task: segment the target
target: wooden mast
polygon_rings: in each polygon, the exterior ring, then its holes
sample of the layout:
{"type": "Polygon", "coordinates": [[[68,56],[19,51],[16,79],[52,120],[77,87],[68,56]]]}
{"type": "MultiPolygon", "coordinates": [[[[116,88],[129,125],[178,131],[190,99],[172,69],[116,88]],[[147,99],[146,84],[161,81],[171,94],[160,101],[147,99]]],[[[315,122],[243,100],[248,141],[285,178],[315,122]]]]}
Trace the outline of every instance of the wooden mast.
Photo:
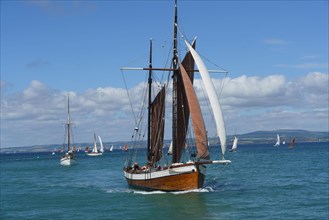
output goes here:
{"type": "Polygon", "coordinates": [[[68,96],[68,118],[67,122],[68,136],[68,151],[70,151],[70,117],[69,102],[69,93],[68,96]]]}
{"type": "Polygon", "coordinates": [[[151,101],[152,81],[152,39],[150,39],[150,51],[149,64],[149,68],[148,85],[148,118],[147,143],[147,155],[149,158],[149,154],[151,153],[151,117],[151,107],[152,99],[151,101]]]}
{"type": "Polygon", "coordinates": [[[176,163],[179,162],[178,148],[177,119],[177,79],[178,71],[177,66],[178,62],[177,49],[177,0],[175,0],[174,23],[174,28],[173,57],[173,70],[174,68],[173,75],[173,95],[172,99],[173,104],[172,108],[172,141],[173,145],[172,154],[172,163],[176,163]]]}

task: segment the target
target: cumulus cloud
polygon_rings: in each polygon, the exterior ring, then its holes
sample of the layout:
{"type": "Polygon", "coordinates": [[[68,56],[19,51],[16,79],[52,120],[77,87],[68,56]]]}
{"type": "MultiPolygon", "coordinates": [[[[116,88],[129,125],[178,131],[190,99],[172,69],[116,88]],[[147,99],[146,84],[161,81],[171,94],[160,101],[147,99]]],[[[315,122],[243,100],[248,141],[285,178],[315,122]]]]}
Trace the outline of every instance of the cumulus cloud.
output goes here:
{"type": "MultiPolygon", "coordinates": [[[[40,144],[62,143],[63,139],[67,108],[67,93],[70,97],[72,119],[75,124],[76,142],[92,142],[93,131],[97,132],[106,141],[130,140],[135,123],[131,107],[135,110],[135,117],[138,118],[138,110],[142,107],[141,98],[145,93],[145,84],[139,84],[129,90],[130,102],[126,90],[122,88],[105,87],[93,88],[81,93],[53,90],[38,80],[32,80],[29,86],[21,92],[14,94],[4,93],[1,100],[2,147],[21,146],[40,144]]],[[[220,97],[228,134],[236,132],[243,133],[262,129],[267,130],[283,128],[299,128],[313,130],[328,130],[328,73],[310,72],[304,76],[290,81],[283,75],[270,75],[265,77],[251,76],[241,76],[236,78],[214,79],[214,84],[220,97]]],[[[196,79],[194,85],[203,110],[209,110],[208,101],[205,97],[204,87],[200,79],[196,79]]],[[[167,129],[171,127],[170,121],[171,107],[166,107],[167,129]]],[[[212,116],[208,112],[205,116],[206,123],[212,122],[212,116]]],[[[168,92],[167,104],[172,103],[168,92]]],[[[7,83],[1,82],[1,88],[5,87],[7,83]]],[[[209,128],[209,135],[216,133],[209,128]]],[[[170,134],[165,138],[170,138],[170,134]]]]}

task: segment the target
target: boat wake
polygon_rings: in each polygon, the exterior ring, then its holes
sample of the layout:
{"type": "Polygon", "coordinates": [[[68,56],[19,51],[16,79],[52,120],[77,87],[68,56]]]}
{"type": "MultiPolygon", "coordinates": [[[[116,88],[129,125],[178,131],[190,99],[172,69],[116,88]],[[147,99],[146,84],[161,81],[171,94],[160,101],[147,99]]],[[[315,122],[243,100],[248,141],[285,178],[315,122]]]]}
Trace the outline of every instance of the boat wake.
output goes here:
{"type": "Polygon", "coordinates": [[[136,190],[132,190],[132,193],[137,194],[147,195],[162,194],[172,194],[177,195],[181,194],[198,193],[204,193],[213,192],[214,190],[210,187],[204,187],[206,188],[202,188],[191,190],[180,191],[174,192],[156,191],[146,191],[136,190]]]}

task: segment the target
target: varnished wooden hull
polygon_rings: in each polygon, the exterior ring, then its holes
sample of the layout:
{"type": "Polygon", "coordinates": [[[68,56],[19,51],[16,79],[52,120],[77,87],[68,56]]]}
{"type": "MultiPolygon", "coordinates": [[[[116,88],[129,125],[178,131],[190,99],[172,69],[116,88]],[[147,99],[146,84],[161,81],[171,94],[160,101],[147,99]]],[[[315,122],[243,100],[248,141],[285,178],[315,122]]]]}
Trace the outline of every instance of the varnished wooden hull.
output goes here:
{"type": "Polygon", "coordinates": [[[124,173],[129,186],[141,189],[150,191],[154,190],[169,191],[180,191],[191,190],[195,189],[202,188],[205,176],[205,166],[202,166],[201,171],[199,166],[188,166],[180,169],[179,168],[156,171],[141,173],[133,173],[125,170],[124,173]]]}

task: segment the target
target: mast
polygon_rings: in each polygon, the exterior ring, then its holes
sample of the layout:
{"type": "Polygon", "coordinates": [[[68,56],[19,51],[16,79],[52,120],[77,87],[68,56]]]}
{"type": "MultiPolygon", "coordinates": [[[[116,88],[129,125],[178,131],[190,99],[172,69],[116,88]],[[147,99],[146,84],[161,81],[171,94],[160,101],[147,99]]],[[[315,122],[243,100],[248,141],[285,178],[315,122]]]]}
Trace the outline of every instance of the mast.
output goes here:
{"type": "Polygon", "coordinates": [[[70,151],[70,117],[69,102],[69,93],[68,96],[68,117],[67,122],[68,136],[68,151],[70,151]]]}
{"type": "Polygon", "coordinates": [[[177,135],[178,137],[177,130],[177,78],[178,72],[177,65],[178,61],[177,50],[177,0],[175,0],[174,17],[174,39],[173,46],[174,44],[173,51],[173,70],[174,68],[173,75],[173,95],[172,99],[173,103],[172,110],[172,144],[173,142],[172,161],[174,163],[178,162],[179,158],[177,150],[178,146],[178,140],[177,135]]]}
{"type": "Polygon", "coordinates": [[[147,156],[149,156],[151,149],[151,114],[151,106],[152,102],[151,98],[152,84],[152,37],[150,40],[150,50],[149,65],[149,69],[148,86],[148,122],[147,139],[147,156]]]}

